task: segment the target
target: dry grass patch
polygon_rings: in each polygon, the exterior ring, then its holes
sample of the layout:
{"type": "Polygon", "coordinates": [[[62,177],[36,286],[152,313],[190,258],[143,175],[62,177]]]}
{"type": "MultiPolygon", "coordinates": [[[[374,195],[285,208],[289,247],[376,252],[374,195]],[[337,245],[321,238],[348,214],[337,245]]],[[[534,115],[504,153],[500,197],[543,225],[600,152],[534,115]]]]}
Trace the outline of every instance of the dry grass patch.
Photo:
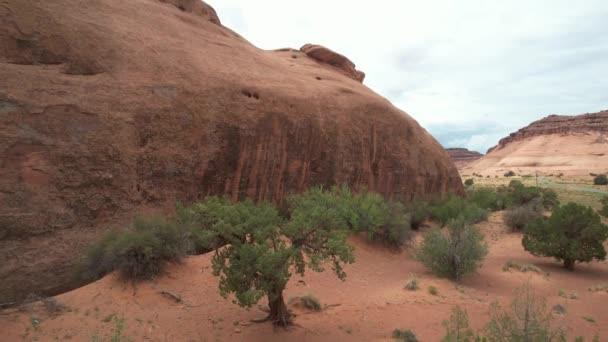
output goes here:
{"type": "Polygon", "coordinates": [[[407,289],[411,291],[414,291],[419,289],[419,282],[418,278],[413,275],[411,275],[407,282],[405,286],[405,289],[407,289]]]}
{"type": "Polygon", "coordinates": [[[608,283],[604,283],[596,285],[595,285],[589,288],[588,290],[591,292],[604,292],[608,293],[608,283]]]}
{"type": "Polygon", "coordinates": [[[507,260],[503,266],[503,271],[508,271],[511,269],[515,269],[521,272],[534,272],[538,274],[544,275],[545,273],[538,267],[534,265],[529,264],[525,264],[519,263],[511,260],[507,260]]]}

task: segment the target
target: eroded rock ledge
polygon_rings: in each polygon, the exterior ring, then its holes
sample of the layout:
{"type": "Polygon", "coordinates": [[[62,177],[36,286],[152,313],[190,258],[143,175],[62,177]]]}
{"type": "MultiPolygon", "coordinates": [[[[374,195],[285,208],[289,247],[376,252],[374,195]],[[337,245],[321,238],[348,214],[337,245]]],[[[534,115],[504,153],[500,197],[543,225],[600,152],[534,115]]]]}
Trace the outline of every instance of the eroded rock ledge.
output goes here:
{"type": "Polygon", "coordinates": [[[364,72],[356,70],[355,64],[346,57],[323,46],[312,44],[306,44],[299,49],[310,57],[322,63],[327,64],[335,68],[340,72],[351,78],[360,82],[363,82],[365,76],[364,72]]]}

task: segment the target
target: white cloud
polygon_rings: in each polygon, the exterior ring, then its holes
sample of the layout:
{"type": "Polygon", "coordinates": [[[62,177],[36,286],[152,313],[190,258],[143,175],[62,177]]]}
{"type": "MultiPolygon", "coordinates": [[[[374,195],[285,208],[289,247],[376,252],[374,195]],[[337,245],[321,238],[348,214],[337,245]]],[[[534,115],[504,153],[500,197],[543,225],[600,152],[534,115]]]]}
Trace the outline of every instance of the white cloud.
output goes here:
{"type": "Polygon", "coordinates": [[[260,48],[299,47],[306,43],[322,44],[349,57],[367,74],[365,83],[414,117],[445,145],[460,141],[483,152],[507,132],[549,114],[579,114],[608,108],[608,61],[605,57],[608,53],[608,2],[603,0],[572,1],[568,0],[455,1],[449,0],[418,1],[410,0],[381,0],[374,2],[313,0],[298,2],[271,0],[248,1],[244,0],[210,0],[224,24],[232,28],[260,48]],[[465,127],[481,120],[497,127],[484,125],[475,134],[446,128],[465,127]]]}

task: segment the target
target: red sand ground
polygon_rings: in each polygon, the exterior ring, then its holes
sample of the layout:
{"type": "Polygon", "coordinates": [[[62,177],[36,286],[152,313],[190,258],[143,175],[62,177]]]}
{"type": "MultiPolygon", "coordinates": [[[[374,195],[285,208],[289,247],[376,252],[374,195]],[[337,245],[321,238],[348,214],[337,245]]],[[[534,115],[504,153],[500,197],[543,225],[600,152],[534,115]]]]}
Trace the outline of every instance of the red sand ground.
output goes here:
{"type": "Polygon", "coordinates": [[[252,324],[248,320],[264,317],[264,313],[257,308],[246,310],[219,296],[217,289],[217,279],[211,274],[210,255],[189,257],[183,264],[170,266],[167,277],[135,286],[118,281],[115,275],[110,275],[97,282],[55,297],[71,309],[52,317],[40,304],[29,310],[8,310],[0,314],[0,340],[7,341],[91,341],[95,335],[105,341],[110,339],[116,324],[111,320],[104,322],[113,313],[125,319],[125,335],[135,341],[348,341],[390,340],[393,328],[413,329],[421,341],[439,341],[444,335],[443,320],[448,319],[451,308],[458,304],[467,309],[473,328],[481,328],[487,323],[489,304],[495,300],[505,303],[512,301],[514,289],[528,282],[547,300],[549,309],[558,302],[566,307],[566,313],[555,317],[555,323],[568,327],[570,340],[581,334],[589,340],[595,334],[608,339],[608,293],[588,292],[589,287],[608,281],[608,266],[606,262],[578,265],[575,272],[566,271],[556,262],[531,256],[521,248],[521,235],[507,232],[502,223],[502,213],[495,213],[481,225],[490,249],[480,273],[469,276],[459,285],[444,279],[438,279],[411,257],[411,248],[397,254],[368,244],[357,238],[350,240],[356,247],[356,263],[346,267],[348,278],[343,283],[330,272],[320,273],[308,272],[304,278],[294,276],[286,289],[286,298],[310,293],[319,298],[323,305],[331,305],[319,313],[296,310],[296,326],[287,330],[273,328],[270,323],[252,324]],[[502,272],[502,266],[508,259],[539,266],[549,276],[513,271],[502,272]],[[416,274],[422,283],[419,291],[404,290],[404,285],[411,274],[416,274]],[[182,297],[184,302],[178,303],[161,295],[159,291],[169,291],[182,297]],[[578,299],[566,299],[558,296],[558,289],[578,293],[578,299]],[[436,297],[426,291],[430,284],[440,289],[436,297]],[[32,324],[32,317],[41,320],[36,330],[32,324]],[[584,316],[593,318],[595,323],[584,320],[584,316]]]}

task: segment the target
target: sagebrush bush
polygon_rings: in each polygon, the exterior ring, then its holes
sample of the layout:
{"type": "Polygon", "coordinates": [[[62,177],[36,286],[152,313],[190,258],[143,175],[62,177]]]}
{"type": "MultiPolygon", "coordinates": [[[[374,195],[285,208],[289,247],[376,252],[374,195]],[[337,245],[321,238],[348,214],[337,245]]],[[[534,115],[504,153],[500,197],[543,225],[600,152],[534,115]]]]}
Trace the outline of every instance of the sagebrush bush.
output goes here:
{"type": "Polygon", "coordinates": [[[475,337],[473,331],[470,327],[467,312],[461,309],[460,306],[454,306],[452,310],[449,321],[443,321],[442,324],[446,330],[446,334],[442,341],[443,342],[473,342],[475,337]]]}
{"type": "Polygon", "coordinates": [[[416,230],[420,228],[426,219],[430,218],[429,206],[428,204],[419,200],[415,200],[407,204],[405,210],[410,214],[411,226],[412,230],[416,230]]]}
{"type": "Polygon", "coordinates": [[[366,232],[369,240],[383,243],[391,247],[399,247],[408,241],[411,237],[411,214],[408,213],[405,206],[398,202],[387,202],[382,195],[363,190],[356,194],[349,197],[345,190],[340,190],[340,194],[338,197],[342,199],[347,217],[353,230],[366,232]]]}
{"type": "Polygon", "coordinates": [[[600,174],[594,177],[594,185],[608,185],[608,176],[605,174],[600,174]]]}
{"type": "Polygon", "coordinates": [[[123,278],[137,280],[148,279],[162,272],[167,262],[178,262],[190,251],[191,247],[189,232],[183,229],[176,222],[157,217],[146,218],[138,217],[133,220],[133,229],[119,233],[115,232],[109,233],[91,247],[85,257],[82,268],[84,277],[91,279],[96,279],[113,270],[118,270],[123,278]]]}
{"type": "Polygon", "coordinates": [[[529,223],[542,217],[543,217],[542,211],[543,209],[541,204],[540,206],[540,198],[538,201],[534,200],[529,203],[525,205],[514,208],[509,210],[504,213],[504,221],[506,225],[514,231],[520,231],[529,223]]]}
{"type": "Polygon", "coordinates": [[[525,186],[520,180],[511,180],[508,186],[499,186],[496,190],[498,201],[504,206],[498,210],[509,208],[513,208],[525,205],[536,199],[540,199],[542,204],[545,209],[550,209],[560,204],[556,194],[554,190],[532,186],[525,186]]]}
{"type": "Polygon", "coordinates": [[[549,218],[542,218],[532,222],[524,229],[523,248],[536,256],[552,257],[562,261],[565,268],[573,270],[576,262],[589,262],[593,260],[603,260],[607,257],[603,244],[608,237],[608,226],[602,224],[600,216],[592,209],[575,203],[568,203],[567,205],[557,207],[549,218]]]}
{"type": "Polygon", "coordinates": [[[476,204],[479,208],[492,211],[496,211],[505,209],[507,202],[503,193],[501,193],[492,188],[486,187],[482,187],[467,191],[467,200],[472,203],[476,204]]]}
{"type": "Polygon", "coordinates": [[[483,209],[461,197],[452,196],[436,203],[430,207],[430,214],[432,218],[440,222],[443,227],[451,220],[461,217],[468,223],[477,223],[487,219],[488,214],[487,210],[483,209]]]}
{"type": "Polygon", "coordinates": [[[515,172],[511,171],[509,171],[505,173],[504,176],[507,177],[512,177],[516,175],[515,172]]]}
{"type": "Polygon", "coordinates": [[[464,183],[465,186],[472,186],[474,183],[474,179],[470,178],[468,179],[466,179],[464,183]]]}
{"type": "Polygon", "coordinates": [[[516,290],[516,295],[509,309],[503,309],[496,301],[491,305],[490,312],[490,320],[485,330],[490,341],[501,342],[526,341],[541,341],[546,342],[561,341],[565,341],[565,332],[559,327],[553,328],[551,322],[553,317],[546,306],[546,301],[536,296],[534,292],[528,285],[516,290]]]}
{"type": "Polygon", "coordinates": [[[481,266],[481,262],[487,253],[487,246],[484,240],[484,236],[477,227],[471,226],[462,218],[450,221],[446,232],[436,228],[426,233],[420,246],[416,251],[415,255],[417,260],[430,268],[433,272],[439,276],[457,280],[467,274],[475,271],[481,266]]]}

